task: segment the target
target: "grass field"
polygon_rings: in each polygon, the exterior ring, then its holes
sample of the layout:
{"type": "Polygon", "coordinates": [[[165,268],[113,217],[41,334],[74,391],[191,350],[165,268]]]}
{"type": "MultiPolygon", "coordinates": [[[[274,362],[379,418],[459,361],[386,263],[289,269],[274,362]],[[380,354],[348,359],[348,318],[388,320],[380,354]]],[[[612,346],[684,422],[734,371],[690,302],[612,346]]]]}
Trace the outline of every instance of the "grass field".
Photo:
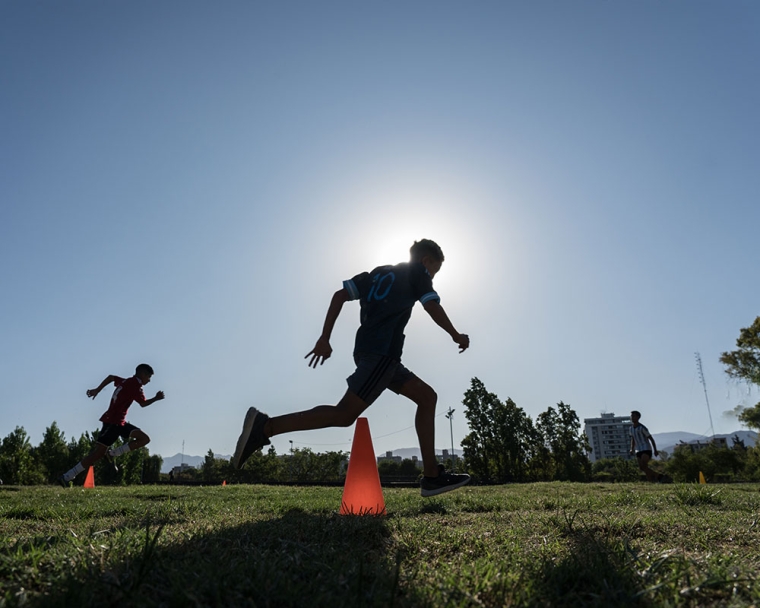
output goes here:
{"type": "Polygon", "coordinates": [[[760,533],[760,494],[758,485],[546,484],[467,488],[431,499],[422,499],[416,489],[385,489],[387,517],[338,516],[342,488],[246,486],[187,487],[167,486],[76,488],[0,488],[0,606],[564,606],[748,606],[759,603],[760,533]]]}

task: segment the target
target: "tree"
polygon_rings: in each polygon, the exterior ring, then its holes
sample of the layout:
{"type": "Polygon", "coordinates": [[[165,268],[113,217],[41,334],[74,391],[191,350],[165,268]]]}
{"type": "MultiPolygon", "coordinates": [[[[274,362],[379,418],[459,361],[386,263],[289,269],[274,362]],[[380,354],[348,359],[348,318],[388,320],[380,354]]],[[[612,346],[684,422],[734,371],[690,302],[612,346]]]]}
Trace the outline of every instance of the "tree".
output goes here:
{"type": "Polygon", "coordinates": [[[44,476],[48,483],[54,483],[57,477],[71,466],[70,459],[69,448],[65,440],[64,434],[54,421],[44,432],[42,441],[33,451],[35,459],[40,467],[40,471],[44,476]]]}
{"type": "Polygon", "coordinates": [[[227,461],[216,458],[212,449],[209,449],[201,466],[202,478],[204,482],[211,484],[221,483],[223,480],[223,469],[227,461]]]}
{"type": "MultiPolygon", "coordinates": [[[[119,483],[123,485],[143,484],[143,474],[145,462],[149,457],[149,450],[145,447],[135,450],[131,450],[117,459],[120,475],[119,483]]],[[[98,462],[107,468],[109,466],[105,458],[98,462]]]]}
{"type": "MultiPolygon", "coordinates": [[[[76,440],[72,437],[68,444],[69,456],[69,464],[63,469],[67,469],[79,462],[88,454],[91,449],[94,442],[94,435],[86,431],[76,440]]],[[[96,436],[98,431],[95,431],[96,436]]]]}
{"type": "Polygon", "coordinates": [[[593,463],[592,468],[592,480],[597,481],[628,482],[640,480],[641,473],[635,461],[621,458],[603,458],[593,463]]]}
{"type": "Polygon", "coordinates": [[[157,483],[160,479],[160,474],[163,463],[163,458],[159,455],[149,455],[145,457],[143,464],[143,483],[157,483]]]}
{"type": "Polygon", "coordinates": [[[505,402],[501,402],[496,395],[487,391],[483,383],[474,377],[463,401],[465,408],[465,415],[471,431],[462,441],[462,445],[466,464],[471,473],[483,480],[492,482],[527,481],[529,469],[526,463],[530,461],[539,445],[540,439],[529,416],[509,398],[505,402]]]}
{"type": "Polygon", "coordinates": [[[18,427],[3,439],[0,445],[0,478],[5,483],[24,485],[40,484],[44,482],[44,476],[41,471],[36,465],[33,458],[29,437],[24,428],[18,427]]]}
{"type": "Polygon", "coordinates": [[[319,481],[337,481],[341,479],[347,456],[341,452],[314,453],[310,448],[294,449],[287,459],[288,478],[298,482],[319,481]]]}
{"type": "MultiPolygon", "coordinates": [[[[590,449],[585,433],[581,433],[581,424],[576,412],[568,405],[560,401],[557,405],[557,410],[551,407],[537,417],[536,428],[541,437],[542,445],[550,450],[553,473],[550,478],[560,481],[586,481],[590,475],[591,467],[590,462],[586,454],[590,449]]],[[[541,457],[542,463],[545,462],[545,457],[541,457]]]]}
{"type": "Polygon", "coordinates": [[[239,471],[232,469],[232,478],[239,482],[250,483],[264,483],[272,481],[278,481],[286,477],[287,471],[281,472],[283,467],[281,462],[277,455],[275,448],[272,444],[266,454],[261,451],[257,451],[252,454],[239,471]]]}
{"type": "MultiPolygon", "coordinates": [[[[726,367],[725,372],[732,378],[752,384],[760,385],[760,317],[757,317],[751,326],[740,330],[740,335],[736,342],[737,350],[721,353],[720,360],[726,367]]],[[[760,402],[753,407],[745,408],[738,416],[739,420],[748,427],[760,430],[760,402]]]]}

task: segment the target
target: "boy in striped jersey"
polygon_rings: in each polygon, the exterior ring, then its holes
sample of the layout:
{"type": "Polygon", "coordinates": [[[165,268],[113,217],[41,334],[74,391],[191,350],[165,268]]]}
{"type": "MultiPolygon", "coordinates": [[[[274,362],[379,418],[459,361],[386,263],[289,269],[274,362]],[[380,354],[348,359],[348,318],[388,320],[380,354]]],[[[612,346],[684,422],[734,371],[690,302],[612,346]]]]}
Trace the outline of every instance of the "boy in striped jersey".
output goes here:
{"type": "Polygon", "coordinates": [[[640,470],[644,472],[648,481],[662,481],[663,475],[659,474],[650,468],[648,464],[653,454],[658,457],[658,452],[655,441],[647,427],[639,422],[641,416],[640,412],[633,410],[630,415],[632,424],[630,431],[631,439],[631,454],[635,454],[640,470]]]}

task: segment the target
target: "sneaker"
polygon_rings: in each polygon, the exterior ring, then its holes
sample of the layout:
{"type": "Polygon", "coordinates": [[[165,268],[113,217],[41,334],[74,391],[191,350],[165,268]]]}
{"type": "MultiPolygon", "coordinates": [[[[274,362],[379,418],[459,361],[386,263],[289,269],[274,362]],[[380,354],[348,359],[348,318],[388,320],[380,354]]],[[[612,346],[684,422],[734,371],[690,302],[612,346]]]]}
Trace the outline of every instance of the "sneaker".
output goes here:
{"type": "Polygon", "coordinates": [[[267,415],[260,412],[252,406],[247,413],[244,422],[243,430],[238,440],[232,461],[234,469],[240,469],[252,453],[271,443],[264,433],[264,426],[269,419],[267,415]]]}
{"type": "Polygon", "coordinates": [[[119,469],[115,461],[115,457],[110,454],[110,450],[105,451],[105,458],[106,460],[112,468],[115,473],[119,473],[119,469]]]}
{"type": "Polygon", "coordinates": [[[65,480],[63,475],[62,475],[57,478],[57,483],[61,485],[64,488],[69,488],[70,486],[69,482],[65,480]]]}
{"type": "Polygon", "coordinates": [[[454,490],[467,484],[470,480],[470,476],[466,474],[456,474],[442,470],[437,477],[431,477],[423,476],[420,482],[422,497],[428,497],[433,496],[454,490]]]}

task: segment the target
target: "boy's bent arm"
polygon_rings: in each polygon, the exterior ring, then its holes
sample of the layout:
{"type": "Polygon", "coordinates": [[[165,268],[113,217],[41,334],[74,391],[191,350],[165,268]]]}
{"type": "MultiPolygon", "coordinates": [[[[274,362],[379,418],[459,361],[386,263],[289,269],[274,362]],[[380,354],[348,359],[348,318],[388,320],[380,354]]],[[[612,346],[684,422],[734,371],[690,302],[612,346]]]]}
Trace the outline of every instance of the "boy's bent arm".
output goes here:
{"type": "Polygon", "coordinates": [[[162,391],[158,391],[154,397],[150,399],[147,399],[144,403],[140,403],[141,407],[146,407],[157,401],[162,400],[165,398],[164,392],[162,391]]]}
{"type": "Polygon", "coordinates": [[[329,342],[335,323],[342,309],[343,304],[350,298],[348,292],[344,287],[333,294],[326,316],[323,326],[322,333],[315,346],[304,358],[311,356],[308,366],[316,368],[318,364],[322,364],[332,355],[332,349],[329,342]]]}
{"type": "Polygon", "coordinates": [[[454,327],[445,311],[439,302],[432,300],[423,305],[426,311],[437,325],[438,325],[451,336],[454,341],[460,346],[460,353],[469,348],[469,337],[465,334],[459,333],[454,327]]]}
{"type": "Polygon", "coordinates": [[[105,378],[97,388],[93,389],[88,389],[86,392],[87,396],[94,399],[104,387],[113,382],[117,377],[113,375],[110,375],[105,378]]]}

